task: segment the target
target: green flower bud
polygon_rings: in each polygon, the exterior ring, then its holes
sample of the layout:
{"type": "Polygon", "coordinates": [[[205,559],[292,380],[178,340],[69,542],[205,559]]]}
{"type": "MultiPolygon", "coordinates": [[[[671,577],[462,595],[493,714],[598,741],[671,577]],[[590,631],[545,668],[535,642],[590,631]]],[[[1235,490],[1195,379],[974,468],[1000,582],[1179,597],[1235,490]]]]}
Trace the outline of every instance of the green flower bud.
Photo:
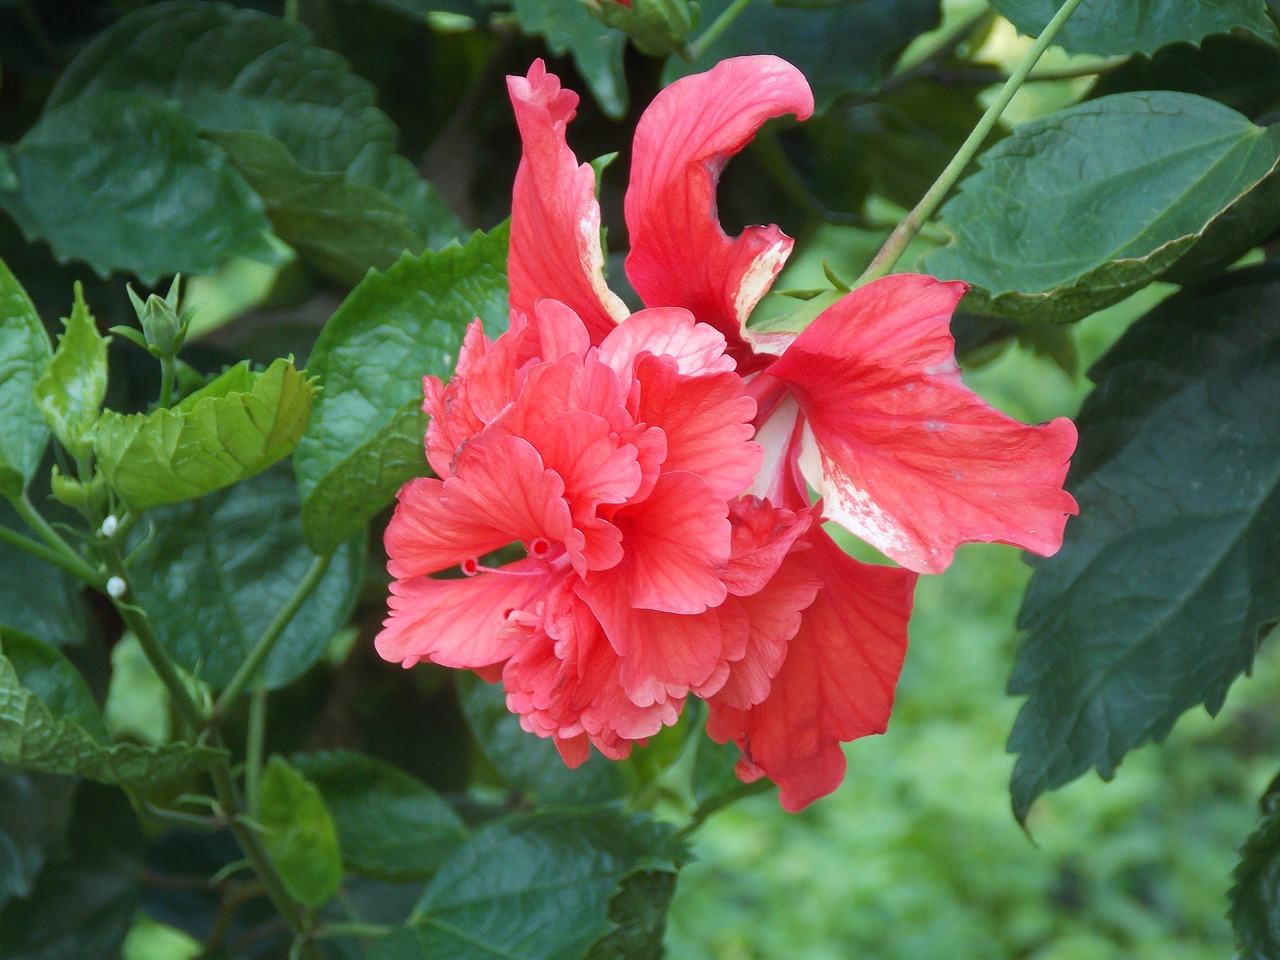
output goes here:
{"type": "Polygon", "coordinates": [[[640,51],[653,57],[665,57],[674,52],[684,49],[699,19],[699,6],[689,0],[588,0],[588,6],[594,15],[610,26],[625,32],[640,51]]]}
{"type": "Polygon", "coordinates": [[[175,356],[184,343],[190,319],[178,314],[178,303],[181,277],[176,275],[167,295],[163,299],[154,293],[144,302],[136,295],[130,285],[127,290],[141,325],[147,348],[157,358],[175,356]]]}

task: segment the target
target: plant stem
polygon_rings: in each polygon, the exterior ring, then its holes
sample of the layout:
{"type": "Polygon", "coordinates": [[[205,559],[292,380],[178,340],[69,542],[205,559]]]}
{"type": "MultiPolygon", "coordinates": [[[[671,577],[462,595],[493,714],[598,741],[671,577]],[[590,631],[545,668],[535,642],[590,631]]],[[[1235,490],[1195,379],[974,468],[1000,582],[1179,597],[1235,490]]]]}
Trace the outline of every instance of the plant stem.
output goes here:
{"type": "Polygon", "coordinates": [[[244,772],[245,805],[250,817],[255,820],[259,820],[261,815],[259,786],[261,774],[265,739],[267,692],[265,688],[259,687],[251,693],[246,744],[246,754],[244,772]]]}
{"type": "Polygon", "coordinates": [[[171,355],[162,355],[160,359],[161,369],[161,382],[158,406],[162,408],[167,408],[171,405],[173,385],[175,377],[175,358],[171,355]]]}
{"type": "Polygon", "coordinates": [[[19,497],[11,498],[10,502],[21,519],[37,534],[47,547],[33,541],[13,531],[9,531],[0,538],[47,560],[96,588],[101,590],[104,581],[100,573],[59,535],[30,502],[25,491],[19,497]]]}
{"type": "Polygon", "coordinates": [[[690,46],[688,56],[689,61],[698,60],[707,50],[736,19],[752,0],[734,0],[721,14],[690,46]]]}
{"type": "Polygon", "coordinates": [[[900,222],[854,286],[861,285],[890,273],[909,245],[972,160],[1019,88],[1023,85],[1031,71],[1060,29],[1082,0],[1066,0],[1008,79],[993,102],[948,165],[912,211],[900,222]]]}
{"type": "Polygon", "coordinates": [[[332,553],[315,557],[307,572],[292,594],[278,612],[217,700],[212,710],[211,721],[216,724],[252,680],[288,624],[301,606],[312,593],[327,570],[332,558],[332,553]]]}

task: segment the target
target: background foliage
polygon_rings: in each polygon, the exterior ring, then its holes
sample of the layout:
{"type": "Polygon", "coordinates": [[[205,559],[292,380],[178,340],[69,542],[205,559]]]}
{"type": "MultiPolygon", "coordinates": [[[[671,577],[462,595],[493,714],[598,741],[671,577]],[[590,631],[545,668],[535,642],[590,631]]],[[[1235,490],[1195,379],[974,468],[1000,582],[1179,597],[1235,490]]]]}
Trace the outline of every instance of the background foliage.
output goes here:
{"type": "Polygon", "coordinates": [[[808,296],[855,278],[951,159],[1056,5],[1050,0],[634,0],[298,0],[256,3],[0,0],[0,868],[0,958],[125,957],[615,958],[678,957],[1076,957],[1280,957],[1275,767],[1279,673],[1259,647],[1280,616],[1280,276],[1272,259],[1280,214],[1280,10],[1263,0],[1084,1],[901,265],[974,285],[952,327],[972,384],[1001,408],[1031,422],[1078,410],[1082,441],[1068,484],[1082,505],[1061,554],[1028,570],[1011,550],[967,547],[952,572],[924,584],[890,734],[854,745],[846,788],[794,818],[732,778],[733,755],[701,738],[696,710],[629,761],[566,771],[550,745],[522,733],[494,688],[426,666],[406,673],[371,652],[387,593],[379,535],[397,487],[422,472],[421,376],[447,377],[472,316],[496,334],[505,324],[506,219],[519,146],[502,81],[540,55],[584,97],[571,139],[584,160],[621,152],[601,173],[603,216],[616,268],[630,129],[660,85],[731,55],[771,52],[794,61],[814,85],[819,113],[807,124],[771,124],[726,171],[719,204],[728,229],[771,220],[799,240],[797,257],[757,319],[794,326],[808,296]]]}

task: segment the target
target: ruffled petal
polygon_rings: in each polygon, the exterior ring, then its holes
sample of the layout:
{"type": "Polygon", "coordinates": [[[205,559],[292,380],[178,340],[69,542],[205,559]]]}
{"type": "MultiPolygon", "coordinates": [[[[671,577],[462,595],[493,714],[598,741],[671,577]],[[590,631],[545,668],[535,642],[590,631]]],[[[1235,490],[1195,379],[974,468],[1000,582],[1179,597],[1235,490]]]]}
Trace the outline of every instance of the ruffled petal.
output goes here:
{"type": "Polygon", "coordinates": [[[724,335],[708,324],[696,323],[693,315],[682,307],[644,309],[633,314],[610,333],[600,345],[599,356],[624,382],[633,376],[635,362],[643,352],[666,357],[675,361],[680,374],[695,375],[736,371],[735,361],[725,354],[726,342],[724,335]]]}
{"type": "Polygon", "coordinates": [[[543,60],[536,60],[525,77],[508,76],[508,88],[523,143],[523,153],[514,183],[508,272],[511,310],[532,316],[538,299],[551,298],[567,304],[581,317],[596,343],[629,313],[623,302],[607,288],[603,274],[604,259],[600,239],[600,212],[595,196],[595,176],[589,164],[579,165],[565,138],[566,125],[574,116],[579,99],[576,93],[561,88],[558,78],[546,72],[543,60]]]}
{"type": "Polygon", "coordinates": [[[634,419],[661,427],[667,441],[667,455],[662,467],[664,471],[687,471],[703,479],[717,497],[733,499],[748,488],[761,464],[764,452],[751,438],[754,432],[751,422],[755,412],[755,402],[744,393],[741,379],[735,373],[720,373],[694,377],[681,375],[672,360],[647,355],[636,363],[636,381],[641,385],[634,419]]]}
{"type": "Polygon", "coordinates": [[[893,275],[856,290],[822,313],[766,372],[786,382],[799,404],[807,425],[800,461],[806,477],[824,498],[824,517],[840,523],[898,562],[918,572],[939,572],[948,566],[960,542],[1006,542],[1047,556],[1060,548],[1066,517],[1077,512],[1076,503],[1061,487],[1076,440],[1075,426],[1064,417],[1042,426],[1027,426],[993,409],[962,383],[947,324],[966,286],[914,275],[893,275]]]}
{"type": "Polygon", "coordinates": [[[475,669],[503,662],[515,652],[521,636],[512,625],[512,613],[533,607],[550,587],[553,575],[534,560],[521,560],[506,566],[503,573],[487,573],[461,579],[435,580],[425,576],[393,581],[390,588],[389,615],[375,640],[375,647],[382,658],[409,666],[421,661],[430,661],[449,667],[475,669]]]}
{"type": "Polygon", "coordinates": [[[520,437],[501,436],[488,443],[473,439],[460,456],[456,475],[447,479],[419,478],[409,482],[399,492],[397,506],[385,534],[389,573],[398,579],[433,573],[491,552],[514,541],[541,538],[564,544],[573,532],[572,520],[561,477],[544,467],[536,450],[520,437]]]}
{"type": "Polygon", "coordinates": [[[787,561],[805,565],[810,573],[821,577],[825,584],[802,616],[800,626],[787,647],[786,658],[764,701],[746,711],[712,698],[707,731],[717,742],[735,741],[743,751],[738,774],[748,782],[763,774],[781,786],[781,806],[794,812],[836,789],[843,779],[847,761],[839,743],[885,731],[907,644],[907,627],[916,575],[900,568],[862,564],[847,555],[821,530],[807,535],[813,549],[792,554],[787,561]]]}
{"type": "Polygon", "coordinates": [[[744,321],[783,266],[794,243],[775,226],[752,226],[732,240],[724,232],[717,218],[716,185],[727,159],[743,148],[767,119],[791,113],[804,120],[813,112],[813,96],[804,77],[794,66],[774,56],[740,57],[724,61],[710,71],[680,79],[660,92],[643,114],[637,127],[625,211],[631,246],[625,268],[635,290],[649,307],[681,306],[722,332],[742,360],[744,321]]]}
{"type": "Polygon", "coordinates": [[[799,538],[809,530],[812,522],[812,510],[808,507],[795,511],[776,507],[771,503],[755,497],[742,497],[730,504],[731,538],[731,557],[721,577],[729,593],[742,597],[757,593],[767,585],[799,538]]]}

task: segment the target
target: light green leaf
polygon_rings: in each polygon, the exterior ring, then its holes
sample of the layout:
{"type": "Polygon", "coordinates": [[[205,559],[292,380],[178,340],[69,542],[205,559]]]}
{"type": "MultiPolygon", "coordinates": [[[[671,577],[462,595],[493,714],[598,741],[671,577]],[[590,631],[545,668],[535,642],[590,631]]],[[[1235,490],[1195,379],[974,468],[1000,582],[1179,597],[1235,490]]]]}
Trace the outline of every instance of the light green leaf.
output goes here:
{"type": "Polygon", "coordinates": [[[352,181],[340,173],[311,172],[300,168],[280,141],[252,131],[206,134],[225,149],[238,170],[263,199],[275,232],[317,269],[352,287],[371,269],[386,270],[406,251],[417,254],[426,248],[426,241],[413,232],[397,202],[381,190],[352,181]]]}
{"type": "Polygon", "coordinates": [[[95,446],[99,467],[114,490],[128,504],[138,510],[196,498],[257,473],[291,453],[299,441],[311,411],[313,391],[310,381],[287,360],[279,359],[261,374],[251,373],[246,360],[170,409],[159,409],[149,414],[122,415],[108,410],[98,423],[95,446]]]}
{"type": "Polygon", "coordinates": [[[64,319],[64,331],[52,358],[34,388],[36,401],[46,421],[64,448],[78,460],[84,459],[93,449],[92,431],[101,410],[107,387],[107,340],[99,334],[94,318],[84,301],[82,285],[77,282],[74,288],[74,303],[69,317],[64,319]]]}
{"type": "Polygon", "coordinates": [[[216,4],[182,0],[137,9],[94,38],[64,73],[49,98],[47,111],[80,98],[110,91],[133,91],[169,105],[205,132],[253,131],[279,140],[302,170],[343,174],[349,181],[382,190],[402,210],[407,228],[433,246],[442,244],[461,230],[432,187],[420,178],[408,160],[394,152],[397,132],[391,120],[377,108],[375,87],[355,74],[340,55],[313,44],[306,28],[257,11],[216,4]]]}
{"type": "Polygon", "coordinates": [[[52,353],[49,341],[33,304],[23,288],[4,263],[0,260],[0,492],[7,496],[18,496],[30,481],[41,458],[49,433],[34,399],[33,386],[52,353]]]}
{"type": "Polygon", "coordinates": [[[1159,91],[1122,94],[1084,103],[1022,126],[980,158],[981,168],[940,211],[940,225],[952,235],[951,243],[926,257],[926,270],[941,278],[959,278],[976,285],[965,305],[971,309],[1025,320],[1069,322],[1123,299],[1172,268],[1207,238],[1230,241],[1237,257],[1271,227],[1252,205],[1271,198],[1268,180],[1280,164],[1280,135],[1258,127],[1224,105],[1193,95],[1159,91]]]}
{"type": "MultiPolygon", "coordinates": [[[[150,535],[136,530],[132,585],[141,605],[147,610],[159,642],[176,663],[218,690],[229,682],[315,559],[302,541],[296,485],[283,465],[194,501],[160,508],[148,518],[154,525],[150,535]]],[[[322,656],[335,633],[345,625],[356,600],[363,573],[363,540],[341,545],[320,582],[275,643],[256,680],[273,690],[287,685],[307,671],[322,656]]]]}
{"type": "MultiPolygon", "coordinates": [[[[1197,43],[1211,34],[1226,33],[1238,28],[1268,39],[1276,38],[1275,28],[1268,17],[1265,0],[1146,0],[1138,3],[1109,0],[1082,0],[1054,41],[1070,52],[1106,55],[1136,52],[1150,53],[1167,44],[1180,40],[1197,43]]],[[[1033,36],[1039,35],[1062,4],[1058,0],[991,0],[991,5],[1024,33],[1033,36]]]]}
{"type": "Polygon", "coordinates": [[[129,743],[109,744],[104,723],[82,678],[60,653],[35,639],[7,630],[0,641],[0,762],[20,769],[82,776],[105,783],[132,786],[146,786],[200,771],[225,756],[225,751],[184,744],[144,747],[129,743]]]}
{"type": "Polygon", "coordinates": [[[407,879],[430,876],[465,838],[468,831],[459,816],[435,792],[405,771],[372,757],[348,751],[338,751],[296,756],[293,764],[319,790],[335,822],[344,860],[351,869],[388,879],[407,879]]]}
{"type": "Polygon", "coordinates": [[[46,239],[58,260],[84,259],[103,277],[120,270],[135,273],[148,285],[175,272],[204,273],[234,255],[276,260],[261,202],[218,148],[200,139],[193,123],[157,100],[129,93],[105,93],[74,100],[44,115],[9,154],[18,183],[15,191],[0,191],[0,206],[12,215],[29,239],[46,239]]]}
{"type": "Polygon", "coordinates": [[[422,379],[425,374],[447,379],[453,370],[467,324],[479,316],[491,332],[505,328],[508,313],[505,262],[508,238],[505,226],[487,234],[476,232],[466,244],[402,259],[386,273],[369,275],[329,319],[310,356],[309,368],[324,387],[294,459],[303,505],[303,527],[310,547],[320,553],[356,534],[372,516],[386,506],[403,483],[427,471],[422,444],[422,379]]]}
{"type": "MultiPolygon", "coordinates": [[[[673,876],[687,856],[669,826],[607,809],[534,814],[510,819],[481,829],[445,863],[425,890],[410,928],[380,943],[368,956],[373,960],[576,960],[617,928],[615,917],[632,923],[631,935],[642,929],[628,903],[619,903],[611,918],[611,906],[629,878],[661,873],[673,876]]],[[[656,949],[652,934],[661,935],[661,923],[649,926],[649,951],[656,949]]]]}
{"type": "Polygon", "coordinates": [[[521,29],[526,33],[544,37],[551,52],[558,56],[572,54],[575,65],[603,110],[608,116],[618,119],[626,113],[628,97],[625,74],[623,70],[623,55],[626,45],[626,34],[603,23],[591,15],[583,2],[566,3],[561,0],[514,0],[512,8],[521,29]]]}
{"type": "Polygon", "coordinates": [[[320,906],[336,893],[342,878],[342,865],[336,828],[318,789],[280,757],[274,756],[266,765],[261,782],[261,822],[264,827],[263,842],[293,897],[312,907],[320,906]]]}

